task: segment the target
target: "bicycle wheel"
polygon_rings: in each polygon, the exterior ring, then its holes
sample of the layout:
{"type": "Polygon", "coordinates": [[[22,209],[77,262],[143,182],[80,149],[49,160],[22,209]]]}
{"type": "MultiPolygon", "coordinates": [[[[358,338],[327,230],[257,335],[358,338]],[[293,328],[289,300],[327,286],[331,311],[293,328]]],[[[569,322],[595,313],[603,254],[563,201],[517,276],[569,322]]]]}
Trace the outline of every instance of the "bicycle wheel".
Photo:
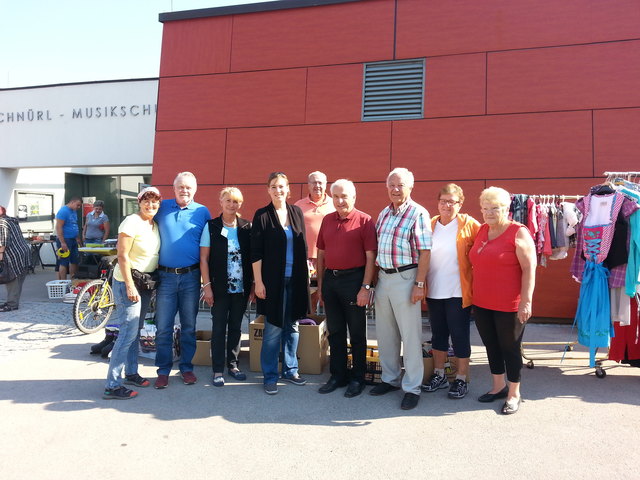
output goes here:
{"type": "Polygon", "coordinates": [[[87,334],[94,333],[100,330],[107,322],[112,312],[115,305],[113,292],[109,284],[104,280],[98,279],[87,283],[78,294],[75,300],[73,310],[73,315],[74,321],[79,330],[87,334]]]}

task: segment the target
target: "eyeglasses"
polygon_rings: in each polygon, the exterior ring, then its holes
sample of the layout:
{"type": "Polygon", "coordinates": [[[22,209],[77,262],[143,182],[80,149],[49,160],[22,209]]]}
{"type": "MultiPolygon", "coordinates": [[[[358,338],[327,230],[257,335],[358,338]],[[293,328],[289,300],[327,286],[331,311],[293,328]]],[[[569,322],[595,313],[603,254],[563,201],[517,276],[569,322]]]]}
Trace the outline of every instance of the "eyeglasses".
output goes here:
{"type": "Polygon", "coordinates": [[[456,205],[460,205],[462,203],[459,201],[443,200],[439,200],[439,204],[442,206],[444,206],[451,207],[456,205]]]}
{"type": "Polygon", "coordinates": [[[481,208],[482,213],[484,214],[488,214],[490,213],[495,214],[499,214],[503,207],[493,207],[491,208],[481,208]]]}

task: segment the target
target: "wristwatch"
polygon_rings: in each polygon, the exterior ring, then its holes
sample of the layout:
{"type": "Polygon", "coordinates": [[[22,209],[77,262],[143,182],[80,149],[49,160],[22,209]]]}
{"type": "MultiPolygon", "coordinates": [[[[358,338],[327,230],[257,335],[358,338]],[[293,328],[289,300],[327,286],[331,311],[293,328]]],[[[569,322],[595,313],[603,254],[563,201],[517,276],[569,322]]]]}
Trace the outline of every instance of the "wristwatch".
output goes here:
{"type": "Polygon", "coordinates": [[[371,285],[369,284],[362,284],[361,287],[367,289],[365,290],[369,290],[371,289],[371,285]]]}
{"type": "Polygon", "coordinates": [[[414,282],[415,283],[413,284],[419,288],[424,288],[424,282],[414,282]]]}

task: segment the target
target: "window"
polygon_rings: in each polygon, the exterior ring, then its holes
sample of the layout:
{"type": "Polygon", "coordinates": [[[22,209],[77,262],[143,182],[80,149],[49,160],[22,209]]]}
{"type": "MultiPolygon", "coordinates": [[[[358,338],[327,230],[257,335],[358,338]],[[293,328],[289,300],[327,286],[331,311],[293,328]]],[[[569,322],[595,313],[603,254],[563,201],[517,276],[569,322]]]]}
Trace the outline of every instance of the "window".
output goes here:
{"type": "Polygon", "coordinates": [[[423,58],[418,60],[407,60],[364,64],[363,100],[362,121],[422,118],[424,101],[424,71],[425,63],[423,58]]]}

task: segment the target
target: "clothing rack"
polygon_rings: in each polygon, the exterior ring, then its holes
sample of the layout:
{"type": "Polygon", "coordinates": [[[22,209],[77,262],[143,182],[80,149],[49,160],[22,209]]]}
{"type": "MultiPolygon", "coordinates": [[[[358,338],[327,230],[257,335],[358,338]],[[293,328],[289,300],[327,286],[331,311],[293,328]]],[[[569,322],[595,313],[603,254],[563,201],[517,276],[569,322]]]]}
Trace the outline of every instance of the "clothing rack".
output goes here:
{"type": "Polygon", "coordinates": [[[530,194],[528,198],[539,199],[557,199],[561,201],[570,200],[577,200],[583,197],[583,195],[564,195],[550,194],[552,195],[544,194],[530,194]]]}
{"type": "Polygon", "coordinates": [[[603,176],[610,177],[612,177],[616,176],[623,177],[623,176],[635,178],[640,177],[640,172],[638,171],[627,171],[625,172],[605,172],[604,171],[603,176]]]}
{"type": "MultiPolygon", "coordinates": [[[[535,365],[533,360],[548,360],[554,358],[548,355],[535,357],[527,355],[525,351],[525,347],[542,346],[556,346],[561,347],[561,359],[582,359],[582,357],[572,357],[566,356],[567,352],[573,351],[575,346],[578,345],[578,341],[544,341],[542,342],[521,342],[521,356],[527,361],[526,365],[528,369],[533,369],[535,365]]],[[[584,197],[584,195],[531,194],[527,196],[535,200],[552,201],[578,200],[584,197]]],[[[598,378],[603,378],[606,374],[602,366],[602,362],[607,359],[608,355],[596,359],[596,364],[595,373],[598,378]]]]}

